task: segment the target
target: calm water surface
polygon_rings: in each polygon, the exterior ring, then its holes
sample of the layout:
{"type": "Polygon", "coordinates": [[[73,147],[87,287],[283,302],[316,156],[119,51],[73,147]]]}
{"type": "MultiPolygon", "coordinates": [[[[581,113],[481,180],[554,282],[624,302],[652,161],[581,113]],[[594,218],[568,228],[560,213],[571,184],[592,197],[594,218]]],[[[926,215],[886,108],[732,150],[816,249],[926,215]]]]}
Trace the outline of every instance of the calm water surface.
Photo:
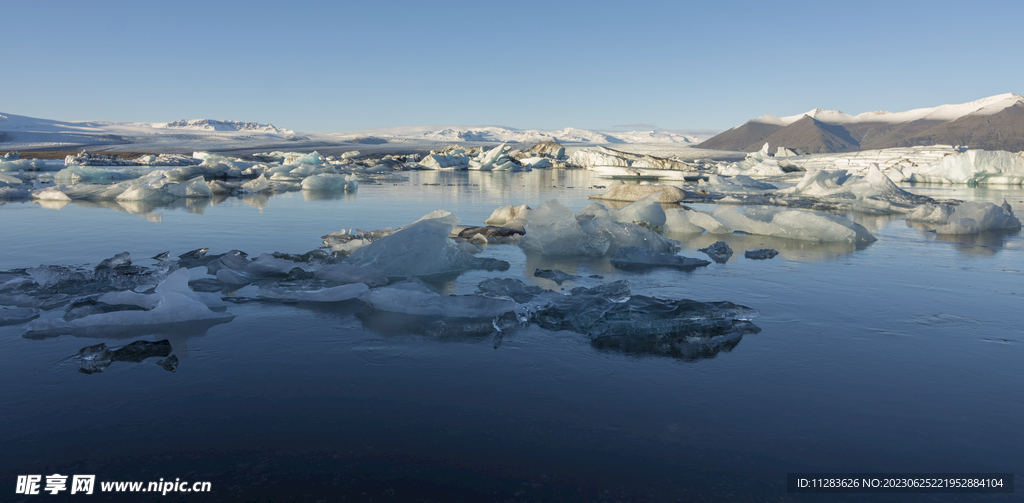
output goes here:
{"type": "MultiPolygon", "coordinates": [[[[728,262],[690,271],[621,272],[604,260],[551,260],[529,256],[514,246],[491,246],[482,254],[511,262],[509,272],[469,272],[438,286],[450,293],[471,293],[484,277],[515,277],[551,289],[559,286],[531,275],[535,268],[557,268],[586,277],[564,288],[628,279],[635,293],[707,301],[730,301],[760,310],[759,332],[727,346],[680,358],[596,349],[584,335],[526,327],[506,333],[498,345],[493,337],[431,338],[378,323],[355,302],[321,306],[263,303],[232,304],[233,322],[210,327],[121,338],[26,338],[22,326],[0,327],[0,470],[8,501],[18,474],[96,474],[98,480],[209,480],[214,492],[191,500],[467,501],[1015,501],[1017,495],[787,495],[787,472],[1015,472],[1021,488],[1024,453],[1024,241],[1018,233],[951,239],[909,227],[901,218],[851,215],[879,238],[868,246],[805,243],[754,236],[725,236],[736,253],[728,262]],[[85,345],[167,339],[181,363],[169,373],[149,359],[139,363],[116,362],[103,373],[83,375],[69,358],[85,345]],[[778,249],[781,255],[767,262],[743,259],[743,250],[767,247],[778,249]]],[[[407,181],[364,185],[353,195],[317,199],[302,193],[161,207],[84,204],[46,207],[33,203],[0,204],[0,270],[44,264],[92,264],[126,250],[138,264],[164,250],[177,254],[192,250],[301,253],[320,246],[320,236],[346,227],[370,229],[404,225],[437,208],[450,210],[468,224],[480,224],[497,206],[558,200],[577,211],[604,181],[583,171],[535,171],[531,173],[410,173],[407,181]]],[[[911,191],[937,197],[1010,203],[1024,210],[1024,190],[915,187],[911,191]]],[[[693,257],[722,236],[685,237],[682,254],[693,257]]],[[[187,501],[173,495],[136,500],[187,501]]]]}

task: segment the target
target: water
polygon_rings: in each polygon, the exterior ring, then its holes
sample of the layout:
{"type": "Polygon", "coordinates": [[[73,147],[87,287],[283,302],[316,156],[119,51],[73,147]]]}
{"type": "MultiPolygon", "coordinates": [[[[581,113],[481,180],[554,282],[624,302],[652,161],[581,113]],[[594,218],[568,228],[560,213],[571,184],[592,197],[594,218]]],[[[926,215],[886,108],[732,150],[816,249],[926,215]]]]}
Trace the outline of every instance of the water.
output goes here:
{"type": "MultiPolygon", "coordinates": [[[[364,316],[358,302],[327,306],[251,303],[230,306],[234,321],[211,327],[118,339],[75,337],[25,339],[22,326],[0,327],[1,477],[10,486],[18,474],[95,473],[98,480],[211,480],[210,500],[501,501],[1011,501],[1015,495],[787,495],[787,472],[1007,472],[1024,473],[1022,310],[1024,241],[1018,233],[951,239],[908,227],[903,219],[853,215],[879,238],[869,246],[801,243],[755,236],[726,236],[735,253],[729,262],[691,271],[621,272],[604,260],[550,260],[526,255],[512,246],[491,246],[482,254],[511,262],[506,273],[470,272],[441,285],[448,293],[470,293],[486,276],[515,277],[546,288],[560,288],[549,280],[532,277],[534,268],[556,268],[585,277],[565,289],[627,279],[638,294],[709,301],[729,301],[759,309],[760,332],[687,359],[597,349],[581,334],[548,331],[532,326],[493,336],[433,338],[388,328],[364,316]],[[150,360],[114,363],[103,373],[84,375],[68,357],[100,341],[115,348],[136,340],[169,339],[181,363],[172,374],[150,360]],[[743,259],[742,251],[767,247],[778,249],[780,256],[766,262],[743,259]]],[[[440,207],[459,215],[465,224],[480,223],[496,206],[558,200],[577,211],[603,181],[584,171],[537,171],[530,173],[409,173],[409,181],[362,186],[356,195],[308,201],[302,193],[179,207],[98,208],[73,203],[54,211],[29,202],[0,205],[3,239],[0,270],[44,264],[93,264],[127,249],[137,263],[167,249],[176,255],[192,249],[304,252],[317,247],[323,234],[350,227],[368,229],[402,225],[440,207]]],[[[915,187],[910,190],[936,197],[1000,202],[1024,200],[1022,190],[915,187]]],[[[682,254],[693,257],[721,236],[701,236],[685,242],[682,254]]]]}

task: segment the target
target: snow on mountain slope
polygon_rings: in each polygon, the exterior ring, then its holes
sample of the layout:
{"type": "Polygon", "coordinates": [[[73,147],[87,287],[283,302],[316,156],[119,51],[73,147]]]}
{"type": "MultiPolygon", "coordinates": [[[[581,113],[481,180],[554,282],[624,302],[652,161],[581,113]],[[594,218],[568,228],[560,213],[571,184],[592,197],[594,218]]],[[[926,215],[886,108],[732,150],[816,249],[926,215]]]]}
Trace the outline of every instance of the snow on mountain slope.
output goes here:
{"type": "Polygon", "coordinates": [[[0,150],[69,149],[102,146],[104,150],[113,149],[153,152],[175,152],[193,150],[218,150],[239,149],[306,141],[325,143],[419,143],[428,144],[474,142],[531,144],[544,141],[556,141],[568,144],[660,144],[685,146],[697,143],[714,134],[702,130],[693,135],[659,130],[615,132],[594,131],[570,127],[554,131],[532,129],[523,130],[499,126],[410,126],[335,132],[298,133],[268,124],[227,120],[193,119],[168,122],[60,121],[0,113],[0,150]]]}
{"type": "Polygon", "coordinates": [[[1018,103],[1024,103],[1024,96],[1012,93],[1005,93],[962,104],[943,105],[935,107],[916,109],[896,113],[882,111],[868,112],[856,115],[850,115],[839,111],[816,109],[800,114],[784,117],[779,117],[769,114],[753,119],[752,122],[782,126],[789,126],[805,116],[809,116],[819,121],[830,124],[877,123],[887,123],[896,124],[920,120],[953,121],[968,115],[992,115],[1018,103]]]}
{"type": "Polygon", "coordinates": [[[341,139],[371,136],[396,141],[477,142],[532,143],[544,141],[557,141],[561,143],[586,143],[590,144],[623,143],[670,143],[693,144],[713,135],[707,133],[692,135],[663,131],[633,131],[621,132],[595,131],[569,127],[559,130],[521,130],[497,126],[410,126],[404,127],[379,128],[331,133],[336,137],[341,139]]]}

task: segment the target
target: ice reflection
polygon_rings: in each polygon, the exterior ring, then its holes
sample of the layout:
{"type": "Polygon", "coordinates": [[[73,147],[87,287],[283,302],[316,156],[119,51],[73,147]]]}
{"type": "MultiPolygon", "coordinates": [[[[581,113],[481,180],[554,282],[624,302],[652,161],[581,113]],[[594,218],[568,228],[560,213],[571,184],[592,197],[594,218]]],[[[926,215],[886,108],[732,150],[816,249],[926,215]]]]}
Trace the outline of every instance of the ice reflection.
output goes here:
{"type": "Polygon", "coordinates": [[[735,233],[731,234],[686,234],[666,233],[666,237],[680,241],[684,248],[695,250],[708,247],[718,241],[724,241],[736,252],[727,262],[733,262],[743,259],[743,251],[750,250],[768,248],[778,251],[780,257],[789,260],[815,262],[836,260],[841,257],[869,247],[872,243],[857,244],[848,242],[815,242],[757,235],[735,233]]]}

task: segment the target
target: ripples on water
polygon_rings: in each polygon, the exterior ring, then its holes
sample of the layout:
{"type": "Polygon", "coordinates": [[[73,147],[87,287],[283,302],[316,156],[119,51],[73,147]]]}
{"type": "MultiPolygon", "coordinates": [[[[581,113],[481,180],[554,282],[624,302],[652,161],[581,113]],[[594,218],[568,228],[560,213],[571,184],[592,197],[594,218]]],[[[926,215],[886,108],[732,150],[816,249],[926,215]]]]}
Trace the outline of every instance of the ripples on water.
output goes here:
{"type": "MultiPolygon", "coordinates": [[[[17,474],[95,473],[100,480],[211,480],[218,500],[268,498],[454,501],[608,500],[659,501],[838,500],[785,495],[786,472],[1023,472],[1022,295],[1022,240],[1019,233],[952,238],[914,229],[899,217],[852,215],[879,239],[868,246],[805,243],[750,235],[724,238],[737,253],[728,262],[690,271],[622,272],[603,259],[571,260],[527,256],[517,247],[491,245],[482,255],[513,264],[506,273],[472,271],[435,285],[448,294],[470,293],[487,277],[513,277],[549,289],[593,286],[626,278],[636,294],[738,303],[757,309],[760,331],[685,355],[663,356],[598,347],[580,334],[525,327],[494,336],[430,337],[413,330],[385,329],[362,316],[358,301],[326,306],[248,303],[228,307],[237,317],[230,323],[115,339],[102,336],[28,339],[20,326],[0,327],[3,478],[10,484],[17,474]],[[69,356],[100,342],[116,349],[138,339],[169,339],[180,364],[172,374],[148,358],[142,362],[115,361],[102,373],[83,375],[69,356]],[[560,286],[531,274],[538,267],[583,276],[560,286]],[[764,261],[745,260],[742,250],[774,247],[780,256],[764,261]]],[[[320,246],[320,235],[351,227],[369,230],[406,224],[435,209],[448,209],[466,224],[481,223],[497,206],[558,200],[576,212],[607,182],[582,171],[535,171],[531,173],[408,173],[409,181],[362,185],[356,194],[326,197],[297,193],[162,205],[73,203],[57,208],[28,202],[0,205],[4,233],[0,270],[44,264],[92,264],[126,250],[136,259],[208,246],[213,254],[227,251],[303,253],[320,246]]],[[[1024,190],[911,187],[911,191],[936,197],[1002,202],[1024,209],[1024,190]]],[[[723,237],[706,235],[680,237],[687,257],[723,237]]],[[[939,499],[974,501],[988,498],[939,495],[939,499]]]]}

